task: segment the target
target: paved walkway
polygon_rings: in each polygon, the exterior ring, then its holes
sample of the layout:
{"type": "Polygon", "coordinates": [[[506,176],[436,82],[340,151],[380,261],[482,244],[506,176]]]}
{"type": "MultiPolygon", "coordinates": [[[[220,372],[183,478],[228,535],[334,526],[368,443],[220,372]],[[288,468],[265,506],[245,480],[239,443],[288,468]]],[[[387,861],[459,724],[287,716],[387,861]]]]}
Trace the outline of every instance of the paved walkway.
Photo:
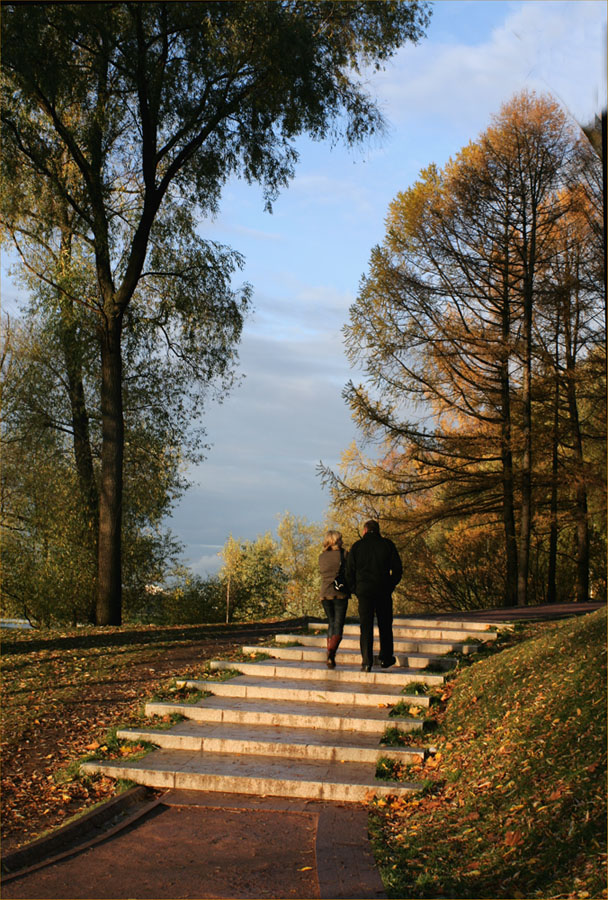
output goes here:
{"type": "MultiPolygon", "coordinates": [[[[129,793],[139,800],[128,810],[128,798],[119,798],[106,808],[92,813],[48,839],[40,840],[6,862],[15,874],[4,877],[3,898],[54,898],[108,898],[112,900],[147,898],[293,898],[312,900],[384,898],[383,885],[375,868],[367,832],[368,808],[357,803],[335,803],[275,797],[259,797],[203,791],[148,791],[139,787],[129,793]]],[[[554,619],[594,611],[602,604],[589,603],[440,614],[442,619],[476,619],[495,622],[554,619]]],[[[411,617],[436,619],[439,614],[411,617]]]]}
{"type": "Polygon", "coordinates": [[[170,791],[140,806],[135,815],[75,849],[62,852],[14,878],[4,878],[2,894],[4,900],[54,898],[113,900],[120,898],[171,900],[186,898],[299,898],[306,900],[338,898],[385,898],[382,883],[375,867],[367,833],[367,808],[358,805],[275,798],[256,798],[230,794],[170,791]]]}
{"type": "Polygon", "coordinates": [[[550,604],[522,607],[501,607],[485,610],[480,610],[445,612],[421,616],[417,615],[411,617],[420,618],[429,618],[479,620],[498,623],[505,622],[543,620],[552,620],[589,613],[603,607],[606,603],[594,602],[581,603],[569,602],[571,603],[550,604]]]}

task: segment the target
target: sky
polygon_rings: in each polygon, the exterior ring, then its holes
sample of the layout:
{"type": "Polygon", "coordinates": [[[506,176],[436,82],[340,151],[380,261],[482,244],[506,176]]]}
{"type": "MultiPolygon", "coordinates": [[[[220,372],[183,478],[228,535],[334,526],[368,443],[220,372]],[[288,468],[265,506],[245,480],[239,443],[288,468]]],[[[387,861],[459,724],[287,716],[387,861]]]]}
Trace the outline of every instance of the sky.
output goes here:
{"type": "MultiPolygon", "coordinates": [[[[243,253],[246,265],[238,278],[254,286],[254,311],[245,324],[239,353],[242,382],[221,405],[210,405],[203,416],[210,448],[204,462],[188,471],[193,483],[166,524],[184,545],[183,561],[199,574],[212,574],[220,564],[218,553],[229,535],[246,540],[275,529],[285,511],[321,523],[330,500],[317,475],[318,462],[334,467],[357,434],[341,392],[349,379],[359,380],[345,357],[342,333],[373,247],[383,240],[385,217],[393,197],[413,184],[421,170],[433,162],[440,166],[486,128],[503,103],[523,89],[551,94],[578,123],[587,123],[606,106],[606,3],[602,0],[527,0],[513,3],[496,0],[436,0],[426,38],[417,45],[404,45],[382,72],[371,74],[366,83],[388,122],[384,137],[354,149],[301,139],[295,178],[274,203],[272,214],[265,211],[261,189],[234,179],[225,187],[218,216],[200,223],[200,234],[243,253]]],[[[2,259],[3,308],[11,310],[17,294],[2,259]]]]}

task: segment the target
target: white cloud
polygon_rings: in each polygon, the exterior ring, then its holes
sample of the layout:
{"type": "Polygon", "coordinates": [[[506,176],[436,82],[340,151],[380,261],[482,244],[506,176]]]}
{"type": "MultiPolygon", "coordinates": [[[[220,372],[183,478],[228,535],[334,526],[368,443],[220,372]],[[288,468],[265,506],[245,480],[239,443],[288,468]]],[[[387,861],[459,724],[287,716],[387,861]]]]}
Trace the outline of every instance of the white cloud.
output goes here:
{"type": "Polygon", "coordinates": [[[340,178],[324,174],[299,174],[290,187],[290,191],[293,196],[306,199],[317,207],[323,207],[336,206],[342,216],[347,208],[351,215],[365,215],[374,210],[374,198],[371,191],[362,185],[359,170],[357,170],[357,177],[349,178],[340,178]]]}
{"type": "Polygon", "coordinates": [[[354,299],[351,293],[338,290],[329,285],[305,284],[289,271],[280,270],[274,273],[272,293],[265,293],[255,298],[255,310],[246,327],[248,334],[301,344],[307,342],[325,352],[324,343],[329,340],[334,348],[341,347],[340,330],[347,318],[349,308],[354,299]]]}
{"type": "Polygon", "coordinates": [[[192,543],[189,547],[189,555],[186,561],[194,573],[203,576],[217,573],[222,564],[219,556],[220,546],[214,547],[215,552],[204,554],[204,553],[199,556],[195,555],[199,545],[192,543]]]}
{"type": "MultiPolygon", "coordinates": [[[[477,43],[438,43],[432,39],[432,21],[429,31],[429,38],[416,47],[406,45],[398,54],[394,63],[374,79],[374,87],[389,118],[398,123],[420,116],[430,122],[458,124],[471,138],[487,125],[488,120],[512,94],[525,88],[552,93],[565,104],[573,115],[584,120],[599,111],[605,98],[605,72],[606,6],[598,2],[537,2],[521,3],[506,19],[503,25],[494,29],[486,41],[477,43]]],[[[474,7],[468,11],[474,15],[474,7]]]]}

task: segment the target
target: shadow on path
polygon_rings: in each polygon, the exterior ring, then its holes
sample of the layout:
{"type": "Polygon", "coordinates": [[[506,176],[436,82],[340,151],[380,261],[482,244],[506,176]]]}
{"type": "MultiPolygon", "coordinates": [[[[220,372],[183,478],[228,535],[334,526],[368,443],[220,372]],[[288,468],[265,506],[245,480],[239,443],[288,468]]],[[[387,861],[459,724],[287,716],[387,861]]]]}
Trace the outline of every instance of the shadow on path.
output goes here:
{"type": "Polygon", "coordinates": [[[367,834],[367,810],[364,806],[275,798],[256,798],[229,794],[170,791],[142,804],[134,815],[95,838],[4,879],[2,894],[4,900],[60,898],[86,900],[90,898],[159,900],[185,898],[300,898],[304,900],[323,898],[381,898],[385,896],[380,878],[375,868],[367,834]]]}

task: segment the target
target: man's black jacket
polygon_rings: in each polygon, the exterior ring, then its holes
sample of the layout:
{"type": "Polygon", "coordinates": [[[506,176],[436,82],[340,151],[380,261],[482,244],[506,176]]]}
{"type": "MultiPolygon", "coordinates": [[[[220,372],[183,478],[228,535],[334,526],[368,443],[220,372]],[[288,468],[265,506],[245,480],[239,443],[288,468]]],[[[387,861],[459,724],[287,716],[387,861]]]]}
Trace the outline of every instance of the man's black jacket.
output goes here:
{"type": "Polygon", "coordinates": [[[349,552],[346,565],[346,576],[349,588],[359,596],[367,594],[391,594],[401,579],[403,571],[402,564],[397,549],[392,541],[372,532],[367,532],[361,539],[354,543],[349,552]]]}

